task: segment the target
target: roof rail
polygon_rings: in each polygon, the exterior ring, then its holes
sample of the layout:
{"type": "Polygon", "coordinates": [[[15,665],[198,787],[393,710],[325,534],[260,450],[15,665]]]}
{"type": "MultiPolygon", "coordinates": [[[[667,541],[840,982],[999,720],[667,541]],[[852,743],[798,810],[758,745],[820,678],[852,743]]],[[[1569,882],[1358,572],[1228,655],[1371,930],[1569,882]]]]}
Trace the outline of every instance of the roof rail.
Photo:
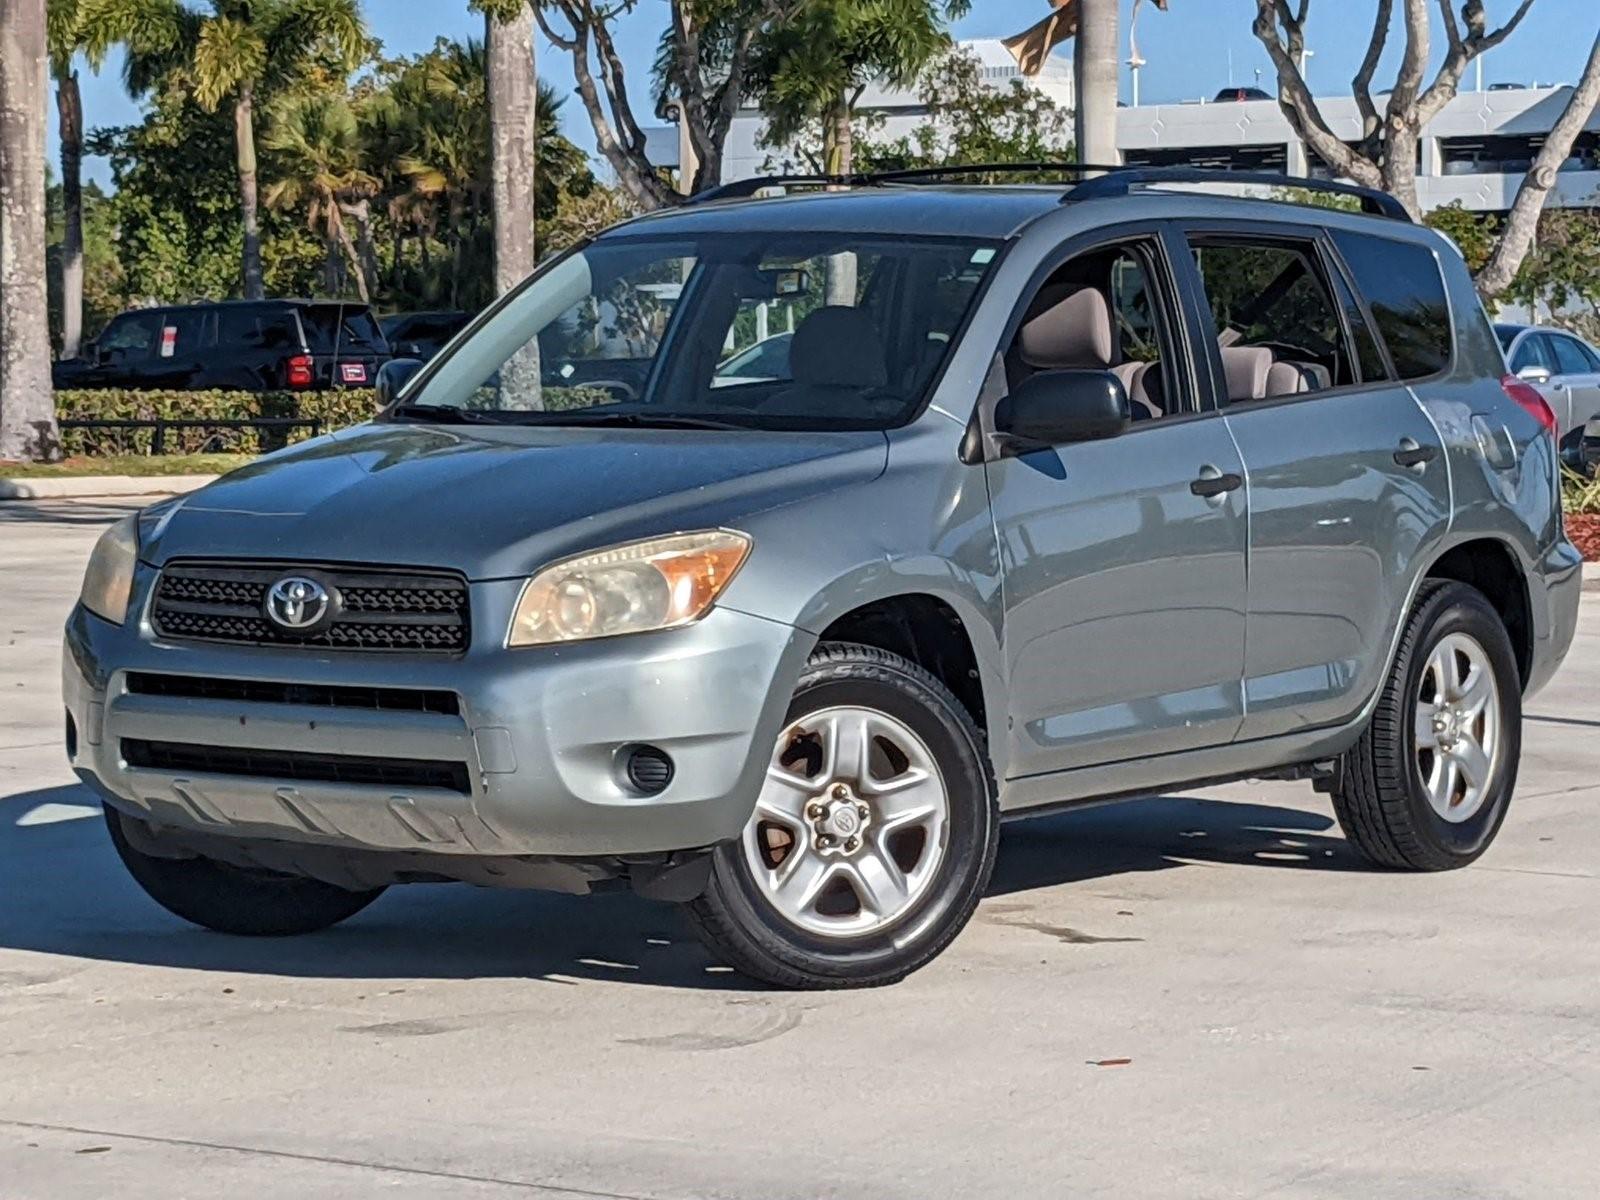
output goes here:
{"type": "Polygon", "coordinates": [[[752,177],[733,181],[693,195],[684,202],[692,205],[715,201],[750,198],[767,189],[790,186],[849,187],[931,184],[948,179],[997,174],[1062,174],[1091,177],[1077,182],[1063,195],[1063,202],[1128,195],[1134,188],[1176,183],[1245,184],[1346,196],[1359,200],[1363,212],[1409,222],[1410,216],[1398,200],[1383,191],[1345,183],[1255,171],[1237,171],[1179,166],[1114,166],[1064,162],[1029,162],[964,164],[841,175],[797,174],[752,177]]]}
{"type": "Polygon", "coordinates": [[[1250,184],[1352,197],[1360,201],[1362,212],[1408,222],[1412,220],[1404,206],[1392,195],[1379,190],[1346,183],[1275,174],[1270,172],[1221,170],[1178,166],[1161,167],[1128,167],[1116,169],[1080,183],[1062,199],[1066,202],[1127,195],[1136,187],[1176,183],[1250,184]]]}
{"type": "Polygon", "coordinates": [[[976,175],[1001,174],[1061,174],[1082,175],[1098,172],[1118,171],[1124,168],[1072,162],[1029,161],[1025,162],[1001,162],[966,164],[892,170],[875,172],[868,177],[876,184],[910,184],[976,175]]]}
{"type": "Polygon", "coordinates": [[[684,205],[693,205],[715,201],[750,198],[765,189],[797,185],[823,187],[844,187],[864,185],[872,182],[872,176],[862,174],[840,175],[814,174],[781,174],[768,176],[756,176],[732,181],[692,194],[683,201],[684,205]]]}

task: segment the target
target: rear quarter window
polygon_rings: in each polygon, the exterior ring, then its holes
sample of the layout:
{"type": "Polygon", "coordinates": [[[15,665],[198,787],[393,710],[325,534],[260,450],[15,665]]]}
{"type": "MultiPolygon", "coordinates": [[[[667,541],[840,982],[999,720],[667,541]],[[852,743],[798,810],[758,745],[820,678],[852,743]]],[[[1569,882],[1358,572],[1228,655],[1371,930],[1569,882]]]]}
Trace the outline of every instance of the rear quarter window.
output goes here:
{"type": "Polygon", "coordinates": [[[354,353],[367,352],[386,348],[383,332],[369,310],[350,306],[328,305],[314,305],[304,308],[301,313],[311,350],[314,354],[331,354],[348,351],[354,353]]]}
{"type": "Polygon", "coordinates": [[[1435,255],[1424,246],[1363,234],[1335,231],[1334,240],[1368,306],[1400,379],[1411,380],[1432,376],[1447,369],[1453,357],[1453,333],[1444,281],[1435,255]]]}

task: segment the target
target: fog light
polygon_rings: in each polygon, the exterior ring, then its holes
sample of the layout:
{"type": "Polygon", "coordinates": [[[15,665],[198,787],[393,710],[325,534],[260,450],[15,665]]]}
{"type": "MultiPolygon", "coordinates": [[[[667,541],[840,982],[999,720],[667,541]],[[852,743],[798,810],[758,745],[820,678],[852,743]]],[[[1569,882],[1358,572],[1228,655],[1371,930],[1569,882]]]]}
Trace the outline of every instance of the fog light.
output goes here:
{"type": "Polygon", "coordinates": [[[652,746],[642,746],[633,749],[626,758],[625,769],[628,781],[633,788],[645,795],[655,795],[665,790],[674,777],[674,765],[671,759],[664,751],[652,746]]]}

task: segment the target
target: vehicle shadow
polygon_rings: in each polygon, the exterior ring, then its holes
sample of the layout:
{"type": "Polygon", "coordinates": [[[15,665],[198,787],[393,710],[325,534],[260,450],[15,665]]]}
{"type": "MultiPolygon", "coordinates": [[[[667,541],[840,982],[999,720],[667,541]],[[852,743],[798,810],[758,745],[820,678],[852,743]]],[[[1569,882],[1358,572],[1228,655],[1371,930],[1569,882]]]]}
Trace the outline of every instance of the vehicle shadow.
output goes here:
{"type": "Polygon", "coordinates": [[[0,500],[0,527],[33,525],[44,526],[104,526],[161,499],[160,495],[119,500],[97,501],[0,500]]]}
{"type": "MultiPolygon", "coordinates": [[[[159,909],[132,882],[114,855],[95,798],[82,786],[63,786],[0,797],[0,947],[94,960],[284,977],[381,979],[514,978],[567,982],[605,980],[664,987],[749,990],[751,983],[717,963],[701,948],[676,908],[622,893],[585,897],[477,889],[456,885],[413,885],[392,889],[373,906],[337,928],[308,937],[264,940],[233,938],[195,929],[159,909]]],[[[1300,810],[1193,798],[1160,798],[1061,814],[1007,826],[990,896],[1005,895],[1118,875],[1177,868],[1199,861],[1317,869],[1350,869],[1360,864],[1339,838],[1323,836],[1332,820],[1300,810]]]]}

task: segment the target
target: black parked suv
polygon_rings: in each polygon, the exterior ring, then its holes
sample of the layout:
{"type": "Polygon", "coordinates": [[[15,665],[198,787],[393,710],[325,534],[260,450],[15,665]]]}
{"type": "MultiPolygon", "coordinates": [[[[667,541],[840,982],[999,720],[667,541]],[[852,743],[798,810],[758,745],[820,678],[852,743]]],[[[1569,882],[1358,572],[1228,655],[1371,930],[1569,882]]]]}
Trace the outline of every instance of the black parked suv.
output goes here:
{"type": "Polygon", "coordinates": [[[139,388],[173,390],[231,389],[252,392],[370,386],[391,354],[383,333],[367,305],[332,301],[270,300],[215,303],[133,310],[114,317],[96,341],[87,345],[82,358],[56,364],[53,384],[57,388],[139,388]]]}
{"type": "Polygon", "coordinates": [[[471,322],[471,313],[458,311],[431,311],[392,314],[383,318],[380,325],[395,356],[413,358],[425,362],[435,356],[460,332],[471,322]]]}

